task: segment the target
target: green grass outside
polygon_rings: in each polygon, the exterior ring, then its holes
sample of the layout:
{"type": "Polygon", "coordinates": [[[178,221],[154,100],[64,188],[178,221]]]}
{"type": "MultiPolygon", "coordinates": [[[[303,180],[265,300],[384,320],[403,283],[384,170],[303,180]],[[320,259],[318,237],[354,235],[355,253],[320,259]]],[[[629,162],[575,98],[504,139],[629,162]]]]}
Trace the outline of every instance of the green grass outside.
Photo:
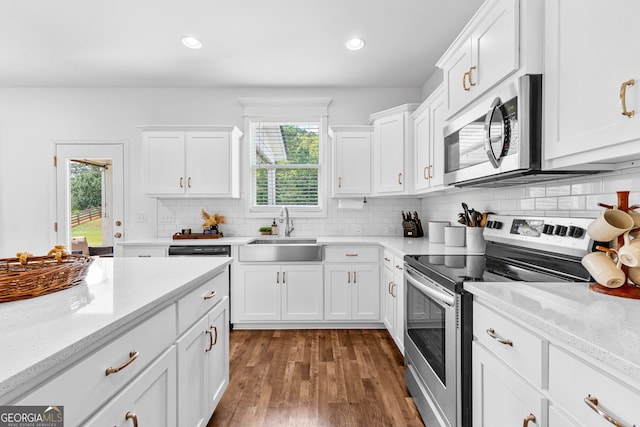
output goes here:
{"type": "Polygon", "coordinates": [[[102,219],[100,218],[95,220],[86,222],[78,225],[71,228],[71,237],[85,236],[87,240],[89,246],[102,246],[102,219]]]}

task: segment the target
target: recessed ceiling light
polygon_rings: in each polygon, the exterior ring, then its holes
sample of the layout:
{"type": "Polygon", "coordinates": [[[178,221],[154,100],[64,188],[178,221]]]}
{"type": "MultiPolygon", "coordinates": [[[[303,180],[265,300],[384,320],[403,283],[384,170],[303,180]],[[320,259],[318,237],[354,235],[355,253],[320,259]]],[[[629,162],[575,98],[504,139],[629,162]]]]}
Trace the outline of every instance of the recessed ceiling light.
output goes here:
{"type": "Polygon", "coordinates": [[[189,36],[185,36],[181,40],[184,46],[185,46],[192,49],[200,49],[202,46],[202,44],[197,38],[189,36]]]}
{"type": "Polygon", "coordinates": [[[345,43],[345,46],[350,50],[358,50],[362,49],[365,45],[365,41],[363,39],[357,38],[352,38],[345,43]]]}

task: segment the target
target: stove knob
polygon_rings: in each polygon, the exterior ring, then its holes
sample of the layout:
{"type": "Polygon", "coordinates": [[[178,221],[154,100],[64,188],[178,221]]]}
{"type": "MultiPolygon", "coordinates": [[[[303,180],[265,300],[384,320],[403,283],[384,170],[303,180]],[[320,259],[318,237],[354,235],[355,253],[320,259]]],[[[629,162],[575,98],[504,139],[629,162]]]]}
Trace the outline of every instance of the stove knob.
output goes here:
{"type": "Polygon", "coordinates": [[[566,236],[568,229],[566,226],[557,226],[554,233],[555,234],[559,236],[566,236]]]}
{"type": "Polygon", "coordinates": [[[488,228],[490,229],[493,228],[494,221],[487,221],[485,225],[487,229],[488,228]]]}
{"type": "Polygon", "coordinates": [[[571,226],[569,229],[569,235],[572,237],[577,238],[581,238],[584,234],[585,230],[583,228],[574,226],[571,226]]]}
{"type": "Polygon", "coordinates": [[[554,226],[550,224],[545,224],[543,227],[543,233],[549,235],[553,234],[554,228],[554,226]]]}
{"type": "Polygon", "coordinates": [[[493,221],[492,228],[497,229],[501,229],[503,225],[504,224],[500,221],[493,221]]]}

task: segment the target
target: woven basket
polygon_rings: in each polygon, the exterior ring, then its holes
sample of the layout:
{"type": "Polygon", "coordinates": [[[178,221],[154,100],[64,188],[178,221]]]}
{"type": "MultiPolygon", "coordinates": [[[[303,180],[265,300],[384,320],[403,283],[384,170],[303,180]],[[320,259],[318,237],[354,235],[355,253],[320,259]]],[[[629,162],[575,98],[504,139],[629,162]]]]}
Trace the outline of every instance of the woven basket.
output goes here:
{"type": "Polygon", "coordinates": [[[84,278],[93,259],[85,255],[65,255],[62,261],[57,261],[54,256],[39,256],[29,257],[27,264],[20,264],[19,258],[0,258],[0,303],[37,297],[69,288],[81,283],[84,278]]]}

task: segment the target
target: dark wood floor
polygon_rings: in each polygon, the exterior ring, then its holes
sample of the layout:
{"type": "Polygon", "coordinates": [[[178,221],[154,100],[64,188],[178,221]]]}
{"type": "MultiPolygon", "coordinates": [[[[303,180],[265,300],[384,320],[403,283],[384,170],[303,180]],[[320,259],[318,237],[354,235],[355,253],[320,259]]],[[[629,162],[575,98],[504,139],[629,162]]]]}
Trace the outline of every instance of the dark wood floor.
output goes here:
{"type": "Polygon", "coordinates": [[[403,359],[387,332],[382,330],[302,330],[254,331],[232,330],[230,341],[230,384],[207,427],[253,426],[424,426],[404,384],[403,373],[403,359]]]}

